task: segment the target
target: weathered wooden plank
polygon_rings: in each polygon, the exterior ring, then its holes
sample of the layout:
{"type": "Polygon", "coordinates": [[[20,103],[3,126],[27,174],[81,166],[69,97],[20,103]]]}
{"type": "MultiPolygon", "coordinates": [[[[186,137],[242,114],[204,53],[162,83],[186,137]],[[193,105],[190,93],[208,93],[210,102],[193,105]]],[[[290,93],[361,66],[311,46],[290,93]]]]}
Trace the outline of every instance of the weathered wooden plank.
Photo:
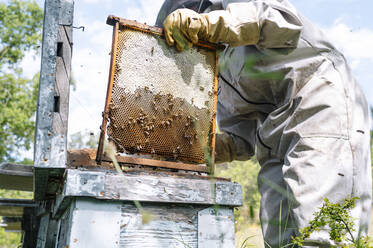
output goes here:
{"type": "MultiPolygon", "coordinates": [[[[70,52],[61,51],[70,57],[67,61],[71,61],[71,45],[67,38],[65,29],[61,26],[72,26],[73,12],[73,0],[46,0],[44,7],[44,14],[43,37],[42,48],[41,65],[38,100],[34,149],[34,167],[38,169],[35,170],[35,199],[40,200],[44,198],[48,184],[49,176],[53,174],[60,173],[60,169],[66,167],[66,134],[55,133],[57,124],[53,126],[55,105],[55,96],[60,96],[61,92],[56,91],[57,58],[58,38],[59,30],[62,30],[59,37],[62,37],[67,45],[65,46],[70,52]]],[[[66,74],[70,75],[70,70],[66,70],[65,66],[63,66],[66,74]]],[[[68,118],[61,118],[63,120],[68,118]]]]}
{"type": "Polygon", "coordinates": [[[125,176],[124,178],[114,174],[108,174],[105,183],[104,198],[113,199],[119,199],[123,200],[128,199],[132,199],[140,201],[163,202],[202,204],[215,204],[214,193],[214,188],[215,186],[213,181],[198,179],[187,179],[168,177],[142,176],[125,176]]]}
{"type": "Polygon", "coordinates": [[[69,78],[64,67],[64,65],[63,61],[61,57],[57,57],[57,69],[56,74],[57,72],[56,81],[56,89],[58,93],[58,102],[56,107],[58,108],[55,113],[59,114],[62,121],[63,127],[63,129],[58,133],[65,135],[67,134],[68,119],[69,107],[69,93],[70,89],[69,78]]]}
{"type": "Polygon", "coordinates": [[[33,191],[33,167],[30,165],[11,164],[7,163],[2,163],[4,164],[0,164],[0,188],[3,189],[18,190],[29,191],[33,191]]]}
{"type": "Polygon", "coordinates": [[[60,227],[58,248],[67,247],[73,248],[78,247],[100,247],[123,248],[159,248],[170,247],[183,248],[187,247],[196,248],[206,248],[215,247],[234,248],[234,218],[232,209],[223,207],[219,208],[210,207],[208,208],[202,205],[196,205],[192,206],[188,205],[178,204],[141,203],[141,210],[136,207],[134,203],[119,201],[104,201],[95,199],[81,198],[76,198],[71,204],[63,219],[60,223],[60,227]]]}
{"type": "MultiPolygon", "coordinates": [[[[190,171],[205,172],[205,173],[209,172],[210,168],[204,165],[192,164],[187,164],[180,162],[174,162],[164,161],[149,159],[141,158],[137,158],[126,156],[116,156],[117,161],[121,163],[142,165],[156,167],[169,168],[183,170],[190,171]]],[[[105,156],[101,159],[104,161],[108,161],[111,162],[111,159],[105,156]]]]}
{"type": "Polygon", "coordinates": [[[65,129],[63,125],[62,119],[60,113],[56,112],[53,115],[53,132],[57,134],[60,133],[64,133],[64,129],[65,129]]]}
{"type": "Polygon", "coordinates": [[[0,199],[0,216],[11,217],[22,217],[24,208],[29,207],[35,207],[36,205],[32,200],[16,199],[0,199]]]}
{"type": "Polygon", "coordinates": [[[119,248],[119,243],[121,219],[121,214],[120,203],[116,202],[100,202],[91,200],[79,199],[75,202],[72,216],[70,233],[66,247],[72,248],[91,247],[102,247],[119,248]]]}
{"type": "Polygon", "coordinates": [[[56,238],[57,242],[57,247],[55,248],[64,248],[68,247],[68,245],[70,234],[72,222],[72,217],[75,204],[74,202],[70,205],[69,203],[69,207],[66,211],[60,219],[59,217],[59,231],[56,238]]]}
{"type": "Polygon", "coordinates": [[[39,224],[40,220],[39,220],[36,207],[32,207],[28,208],[25,208],[22,222],[23,236],[22,238],[23,244],[22,248],[32,248],[36,247],[37,239],[37,233],[39,228],[39,224]]]}
{"type": "Polygon", "coordinates": [[[70,78],[71,67],[71,63],[72,51],[71,44],[67,36],[64,25],[59,27],[58,36],[59,50],[57,54],[58,56],[62,58],[64,63],[64,67],[66,71],[68,78],[70,78]]]}
{"type": "Polygon", "coordinates": [[[43,214],[45,215],[41,216],[39,230],[38,229],[37,243],[36,248],[46,248],[47,239],[49,222],[50,220],[50,215],[48,214],[43,214]]]}
{"type": "Polygon", "coordinates": [[[73,21],[74,5],[74,1],[72,0],[60,0],[60,8],[59,23],[60,25],[71,26],[73,25],[73,21]]]}
{"type": "Polygon", "coordinates": [[[208,208],[203,210],[198,213],[198,247],[205,247],[207,248],[212,247],[231,248],[235,248],[235,238],[234,219],[233,210],[228,208],[208,208]]]}
{"type": "Polygon", "coordinates": [[[133,204],[128,203],[126,204],[122,204],[121,209],[120,248],[157,248],[170,247],[185,248],[183,247],[197,248],[197,232],[198,234],[197,219],[198,211],[204,208],[202,207],[179,206],[161,205],[151,205],[147,204],[143,205],[143,213],[133,204]],[[150,221],[144,225],[142,220],[144,212],[151,216],[150,221]]]}
{"type": "Polygon", "coordinates": [[[72,51],[73,43],[73,30],[72,25],[70,26],[64,26],[65,32],[68,38],[71,49],[72,51]]]}
{"type": "MultiPolygon", "coordinates": [[[[180,162],[173,162],[157,160],[141,158],[137,157],[138,158],[126,156],[116,156],[116,158],[119,163],[131,165],[136,165],[152,167],[161,168],[176,169],[185,171],[206,172],[206,174],[209,170],[208,166],[203,165],[191,164],[187,164],[180,162]]],[[[97,164],[96,161],[92,161],[93,158],[95,160],[97,152],[95,149],[82,149],[80,150],[74,150],[68,152],[68,162],[69,166],[99,166],[103,165],[104,168],[108,166],[108,165],[104,163],[110,163],[113,161],[105,155],[102,158],[103,163],[100,165],[97,164]]]]}
{"type": "Polygon", "coordinates": [[[59,200],[62,202],[64,197],[75,197],[84,196],[102,199],[149,202],[195,204],[218,204],[230,206],[238,206],[242,205],[241,187],[236,183],[223,181],[226,187],[230,186],[231,190],[238,190],[238,193],[225,190],[226,191],[219,192],[222,188],[220,183],[218,189],[216,185],[216,180],[210,180],[206,178],[185,178],[178,176],[173,176],[163,173],[156,173],[152,174],[144,173],[140,174],[136,173],[124,173],[120,175],[111,171],[87,171],[68,169],[66,175],[62,199],[59,200]],[[226,199],[230,197],[231,201],[220,201],[221,198],[226,199]],[[215,197],[219,194],[219,198],[215,197]]]}
{"type": "Polygon", "coordinates": [[[216,200],[217,204],[222,205],[234,205],[238,206],[242,205],[242,188],[240,184],[228,182],[220,181],[221,182],[216,182],[216,200]]]}
{"type": "Polygon", "coordinates": [[[52,121],[53,121],[54,104],[56,71],[56,61],[58,25],[57,21],[59,14],[59,0],[46,0],[44,10],[43,42],[42,46],[41,67],[39,86],[38,105],[36,123],[35,149],[34,157],[35,167],[50,167],[57,166],[64,163],[64,159],[63,156],[52,157],[51,154],[53,139],[52,121]]]}

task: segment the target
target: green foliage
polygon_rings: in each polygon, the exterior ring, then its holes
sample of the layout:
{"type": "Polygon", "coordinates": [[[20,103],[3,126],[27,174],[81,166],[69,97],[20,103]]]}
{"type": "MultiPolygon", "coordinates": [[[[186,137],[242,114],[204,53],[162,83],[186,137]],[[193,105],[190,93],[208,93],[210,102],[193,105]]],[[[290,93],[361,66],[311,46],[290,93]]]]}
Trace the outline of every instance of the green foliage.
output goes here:
{"type": "Polygon", "coordinates": [[[238,227],[243,226],[251,222],[255,222],[259,206],[260,195],[258,191],[257,181],[257,177],[260,167],[256,160],[248,160],[250,161],[240,162],[236,161],[228,164],[222,165],[217,165],[216,176],[230,178],[237,183],[241,184],[243,192],[243,206],[235,211],[235,219],[238,227]]]}
{"type": "MultiPolygon", "coordinates": [[[[42,10],[35,1],[18,0],[0,1],[0,103],[1,107],[0,122],[0,163],[5,161],[10,162],[15,161],[28,164],[32,164],[29,158],[22,161],[18,160],[20,150],[29,150],[33,141],[34,127],[34,121],[36,106],[36,99],[38,75],[30,79],[22,77],[22,70],[19,66],[19,62],[24,58],[26,52],[36,51],[40,45],[43,14],[42,10]]],[[[21,239],[20,233],[10,233],[4,232],[4,229],[0,228],[0,247],[4,247],[9,248],[18,247],[21,239]]],[[[0,198],[9,198],[32,199],[32,193],[16,191],[0,190],[0,198]]]]}
{"type": "MultiPolygon", "coordinates": [[[[19,247],[19,245],[21,241],[21,233],[5,232],[4,228],[0,228],[0,248],[14,248],[19,247]]],[[[13,199],[33,199],[33,193],[31,192],[18,191],[6,190],[0,189],[0,198],[13,199]]],[[[1,223],[1,219],[0,217],[0,221],[1,223]]]]}
{"type": "Polygon", "coordinates": [[[12,66],[19,62],[23,58],[26,51],[35,50],[40,44],[43,13],[41,8],[37,4],[36,2],[16,0],[11,0],[6,3],[0,3],[0,68],[4,65],[12,66]]]}
{"type": "Polygon", "coordinates": [[[16,0],[9,1],[0,3],[0,102],[1,106],[0,125],[0,162],[7,161],[15,161],[18,155],[20,149],[30,149],[33,138],[34,130],[34,123],[33,119],[36,106],[36,94],[38,75],[31,79],[22,78],[22,69],[19,68],[19,63],[27,51],[35,51],[40,44],[43,12],[36,2],[16,0]]]}
{"type": "Polygon", "coordinates": [[[30,149],[31,144],[34,133],[34,122],[33,118],[36,107],[36,102],[37,98],[36,91],[38,76],[35,76],[31,81],[21,77],[19,71],[15,74],[2,74],[0,77],[0,102],[2,107],[1,111],[0,120],[1,131],[0,132],[0,162],[7,161],[14,161],[16,156],[19,154],[19,149],[30,149]]]}
{"type": "Polygon", "coordinates": [[[21,235],[20,233],[6,232],[5,231],[3,228],[0,228],[0,248],[18,248],[21,242],[21,235]]]}
{"type": "Polygon", "coordinates": [[[355,197],[350,199],[347,198],[340,203],[331,203],[328,199],[324,199],[324,203],[320,210],[314,214],[314,219],[309,222],[309,226],[300,230],[300,235],[292,239],[293,244],[301,247],[305,242],[306,239],[309,238],[312,233],[327,228],[329,231],[330,240],[334,241],[337,246],[333,247],[340,247],[344,248],[355,247],[364,248],[373,247],[369,245],[369,238],[363,237],[354,238],[353,234],[355,230],[354,225],[354,219],[350,215],[350,211],[355,207],[355,200],[359,199],[355,197]]]}

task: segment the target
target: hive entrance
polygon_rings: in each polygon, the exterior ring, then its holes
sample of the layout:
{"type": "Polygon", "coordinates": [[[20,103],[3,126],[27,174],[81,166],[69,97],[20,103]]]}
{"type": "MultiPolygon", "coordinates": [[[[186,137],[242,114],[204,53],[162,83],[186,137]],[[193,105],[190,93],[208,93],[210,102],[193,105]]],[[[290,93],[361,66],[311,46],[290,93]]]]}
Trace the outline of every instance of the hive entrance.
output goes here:
{"type": "Polygon", "coordinates": [[[160,160],[181,161],[185,163],[206,164],[211,164],[214,144],[215,132],[216,86],[217,81],[216,50],[213,46],[194,47],[182,53],[178,53],[175,49],[167,46],[161,35],[162,33],[160,29],[109,16],[108,23],[114,24],[114,29],[111,68],[107,98],[97,159],[101,159],[103,140],[105,136],[115,144],[119,152],[130,154],[136,153],[149,155],[160,160]]]}

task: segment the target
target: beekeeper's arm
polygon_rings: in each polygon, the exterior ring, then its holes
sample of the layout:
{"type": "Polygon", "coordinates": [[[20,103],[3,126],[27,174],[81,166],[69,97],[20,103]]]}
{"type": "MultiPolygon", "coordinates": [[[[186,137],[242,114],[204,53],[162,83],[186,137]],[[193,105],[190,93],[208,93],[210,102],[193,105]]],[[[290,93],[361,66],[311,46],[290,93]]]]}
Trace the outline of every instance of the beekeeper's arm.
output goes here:
{"type": "Polygon", "coordinates": [[[292,48],[296,47],[300,36],[302,25],[294,10],[289,9],[275,1],[267,0],[259,1],[232,3],[227,6],[226,10],[218,10],[205,14],[201,14],[189,9],[179,9],[171,13],[164,22],[164,28],[166,41],[170,45],[176,44],[176,48],[180,51],[195,44],[200,40],[207,41],[213,43],[224,43],[228,44],[232,47],[248,45],[257,45],[264,48],[292,48]]]}
{"type": "Polygon", "coordinates": [[[215,153],[215,162],[217,163],[230,162],[234,160],[240,160],[242,161],[247,160],[254,155],[255,149],[257,122],[254,120],[248,120],[246,115],[233,114],[223,105],[218,102],[218,122],[221,133],[218,133],[216,138],[215,153]]]}

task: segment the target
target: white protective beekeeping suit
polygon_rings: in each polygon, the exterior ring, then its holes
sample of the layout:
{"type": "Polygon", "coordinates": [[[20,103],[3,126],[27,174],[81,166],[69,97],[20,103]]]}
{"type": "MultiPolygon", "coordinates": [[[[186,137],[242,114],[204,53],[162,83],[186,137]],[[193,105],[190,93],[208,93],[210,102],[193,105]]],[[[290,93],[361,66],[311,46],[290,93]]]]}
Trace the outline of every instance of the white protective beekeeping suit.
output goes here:
{"type": "MultiPolygon", "coordinates": [[[[297,230],[306,226],[326,198],[335,203],[347,197],[360,197],[351,215],[356,218],[356,234],[366,235],[371,204],[370,123],[368,104],[359,86],[352,75],[344,57],[328,40],[322,32],[297,12],[295,8],[286,0],[262,0],[234,1],[215,1],[207,10],[219,10],[200,15],[189,10],[181,10],[170,15],[165,22],[166,37],[170,45],[177,42],[177,38],[173,33],[176,28],[194,44],[199,39],[227,44],[219,59],[220,69],[218,100],[218,126],[224,133],[217,137],[217,159],[221,161],[248,160],[255,152],[261,167],[258,179],[259,190],[262,195],[260,217],[265,240],[272,248],[287,244],[292,236],[297,235],[297,230]]],[[[327,232],[320,232],[311,236],[304,247],[327,247],[331,244],[327,232]]],[[[187,42],[186,46],[176,44],[179,51],[191,45],[187,42]]],[[[163,19],[158,17],[158,22],[163,19]]]]}

